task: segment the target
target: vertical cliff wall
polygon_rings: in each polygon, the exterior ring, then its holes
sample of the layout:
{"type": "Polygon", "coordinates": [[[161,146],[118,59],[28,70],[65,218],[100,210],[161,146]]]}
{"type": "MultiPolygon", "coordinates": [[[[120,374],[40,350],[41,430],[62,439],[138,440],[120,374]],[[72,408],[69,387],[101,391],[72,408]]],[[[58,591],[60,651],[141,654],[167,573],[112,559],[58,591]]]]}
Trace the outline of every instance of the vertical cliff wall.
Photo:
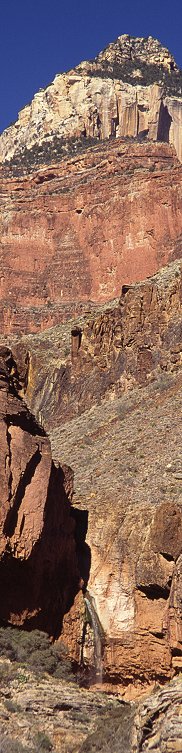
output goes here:
{"type": "Polygon", "coordinates": [[[10,350],[2,345],[0,351],[0,410],[1,414],[0,429],[1,479],[0,531],[0,569],[1,591],[0,620],[6,624],[7,622],[28,627],[38,627],[47,631],[54,636],[60,634],[63,616],[70,605],[77,590],[79,580],[74,533],[74,523],[70,513],[69,491],[71,490],[68,469],[63,470],[53,465],[49,439],[18,396],[18,383],[16,366],[10,350]]]}

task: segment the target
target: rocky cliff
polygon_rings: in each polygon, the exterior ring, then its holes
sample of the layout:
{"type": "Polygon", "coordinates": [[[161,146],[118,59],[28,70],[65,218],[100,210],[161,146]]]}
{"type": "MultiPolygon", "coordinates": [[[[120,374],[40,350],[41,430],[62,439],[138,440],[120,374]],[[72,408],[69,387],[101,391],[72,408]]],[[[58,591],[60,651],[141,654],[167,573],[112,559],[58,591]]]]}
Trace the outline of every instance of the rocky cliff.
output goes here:
{"type": "MultiPolygon", "coordinates": [[[[181,74],[169,52],[153,39],[133,39],[124,35],[90,62],[85,62],[67,74],[60,74],[45,91],[41,91],[0,139],[1,166],[0,365],[1,533],[0,556],[1,603],[0,621],[28,628],[41,627],[52,636],[64,639],[83,683],[103,683],[106,690],[115,688],[123,697],[132,698],[181,672],[182,663],[182,510],[181,396],[182,212],[181,121],[181,74]]],[[[180,682],[176,679],[141,706],[129,708],[131,735],[127,728],[127,718],[112,731],[120,746],[121,730],[125,729],[125,749],[136,751],[165,748],[167,738],[173,752],[173,740],[182,734],[176,721],[181,705],[180,682]]],[[[66,690],[62,708],[49,707],[57,722],[52,726],[55,751],[66,733],[59,729],[59,713],[71,710],[66,690]]],[[[79,744],[88,750],[98,750],[99,724],[96,732],[91,719],[89,739],[81,721],[79,744]]],[[[111,741],[101,726],[101,736],[107,748],[111,741]]],[[[65,741],[65,753],[71,744],[73,736],[65,741]]]]}
{"type": "Polygon", "coordinates": [[[167,144],[141,144],[119,139],[104,142],[77,155],[23,177],[12,177],[11,172],[1,169],[1,198],[0,213],[1,223],[0,292],[0,332],[38,331],[68,318],[88,307],[88,301],[105,302],[120,294],[121,286],[136,281],[156,272],[159,267],[181,255],[182,231],[182,168],[177,159],[174,150],[167,144]]]}
{"type": "MultiPolygon", "coordinates": [[[[127,695],[156,680],[162,681],[180,670],[182,661],[181,606],[181,502],[182,457],[180,447],[181,377],[181,293],[182,265],[179,260],[143,283],[123,287],[121,299],[95,312],[39,335],[8,338],[12,345],[22,389],[30,406],[49,431],[54,460],[73,465],[75,475],[73,515],[77,526],[77,552],[80,574],[87,589],[86,598],[99,621],[100,655],[105,683],[119,685],[127,695]]],[[[79,663],[82,657],[85,666],[94,667],[95,642],[92,620],[84,621],[84,603],[82,595],[78,595],[70,612],[64,621],[64,638],[74,659],[79,663]]]]}
{"type": "Polygon", "coordinates": [[[144,279],[154,273],[163,265],[181,255],[182,223],[181,201],[182,169],[178,159],[182,157],[181,95],[182,75],[169,52],[154,39],[135,39],[124,35],[111,44],[91,62],[84,62],[68,73],[58,75],[50,86],[36,94],[32,102],[20,113],[18,121],[0,136],[1,179],[0,210],[1,235],[0,274],[0,327],[2,332],[34,332],[56,324],[78,314],[92,302],[102,303],[119,296],[121,285],[144,279]]]}
{"type": "Polygon", "coordinates": [[[18,396],[18,382],[16,366],[10,350],[2,346],[0,350],[0,409],[1,413],[0,432],[1,476],[0,543],[0,568],[1,590],[0,620],[4,622],[48,629],[53,635],[60,634],[63,616],[78,589],[79,573],[77,565],[74,531],[74,523],[70,513],[69,491],[71,493],[69,469],[56,468],[53,464],[49,439],[18,396]]]}
{"type": "Polygon", "coordinates": [[[103,139],[113,136],[146,136],[150,139],[165,141],[174,144],[180,161],[182,157],[182,75],[169,51],[151,37],[144,39],[122,35],[112,43],[91,62],[83,62],[69,72],[56,75],[54,81],[35,95],[31,103],[20,112],[17,122],[8,128],[0,137],[0,160],[18,159],[19,153],[42,146],[50,150],[56,140],[60,141],[60,148],[64,140],[76,137],[103,139]]]}

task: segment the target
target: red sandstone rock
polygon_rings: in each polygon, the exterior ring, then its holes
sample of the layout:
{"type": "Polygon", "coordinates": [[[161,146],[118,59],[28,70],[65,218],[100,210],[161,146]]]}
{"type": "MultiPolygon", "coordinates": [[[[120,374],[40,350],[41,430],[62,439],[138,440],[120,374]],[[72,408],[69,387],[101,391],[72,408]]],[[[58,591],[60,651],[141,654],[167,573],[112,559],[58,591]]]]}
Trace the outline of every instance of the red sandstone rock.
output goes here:
{"type": "Polygon", "coordinates": [[[56,469],[52,462],[50,443],[45,433],[37,423],[17,394],[16,389],[17,380],[15,364],[8,348],[0,347],[0,411],[1,415],[0,429],[1,479],[0,535],[0,568],[1,590],[0,619],[7,622],[29,626],[39,626],[54,634],[60,633],[62,618],[78,586],[79,576],[76,558],[74,535],[74,523],[70,516],[69,500],[65,491],[71,490],[71,473],[65,467],[66,477],[60,467],[56,469]]]}
{"type": "Polygon", "coordinates": [[[1,288],[0,326],[2,333],[36,331],[68,319],[71,311],[79,313],[79,306],[81,301],[86,305],[88,301],[105,302],[119,295],[122,284],[134,282],[154,273],[163,265],[181,255],[182,219],[182,169],[172,148],[165,144],[148,144],[128,143],[118,139],[99,146],[76,157],[42,170],[24,178],[9,179],[1,173],[1,259],[0,274],[1,288]]]}
{"type": "MultiPolygon", "coordinates": [[[[81,318],[38,335],[10,338],[20,378],[32,410],[40,415],[50,434],[54,460],[72,465],[75,473],[73,507],[76,525],[77,551],[80,574],[90,593],[103,630],[103,673],[107,686],[113,684],[132,687],[134,692],[139,692],[138,688],[155,680],[163,681],[182,667],[181,601],[182,501],[181,489],[182,463],[180,418],[182,406],[181,391],[181,343],[182,263],[179,259],[146,281],[122,289],[121,299],[81,318]],[[75,343],[71,348],[71,330],[75,343]]],[[[88,623],[85,637],[83,626],[84,603],[81,592],[64,620],[63,638],[69,644],[71,655],[78,662],[82,654],[86,666],[94,666],[94,649],[93,632],[88,623]]]]}
{"type": "Polygon", "coordinates": [[[141,387],[153,382],[157,377],[165,378],[166,374],[180,373],[181,365],[181,317],[182,295],[182,262],[179,260],[162,269],[157,274],[143,282],[129,286],[123,286],[120,299],[86,314],[75,320],[38,335],[18,337],[12,336],[7,338],[15,356],[23,393],[34,414],[38,417],[49,432],[64,421],[80,415],[105,399],[109,400],[115,396],[119,396],[137,386],[141,387]]]}

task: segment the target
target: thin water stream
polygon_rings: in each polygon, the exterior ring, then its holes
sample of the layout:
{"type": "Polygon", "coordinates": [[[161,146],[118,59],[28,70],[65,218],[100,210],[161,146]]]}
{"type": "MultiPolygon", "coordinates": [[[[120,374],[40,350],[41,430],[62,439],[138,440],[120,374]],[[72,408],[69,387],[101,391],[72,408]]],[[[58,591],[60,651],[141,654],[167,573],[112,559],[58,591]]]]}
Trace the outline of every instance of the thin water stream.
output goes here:
{"type": "Polygon", "coordinates": [[[86,609],[86,623],[89,623],[93,632],[94,644],[94,657],[96,680],[97,682],[102,683],[103,671],[102,655],[104,635],[102,627],[98,616],[95,607],[93,598],[87,589],[84,598],[86,609]]]}

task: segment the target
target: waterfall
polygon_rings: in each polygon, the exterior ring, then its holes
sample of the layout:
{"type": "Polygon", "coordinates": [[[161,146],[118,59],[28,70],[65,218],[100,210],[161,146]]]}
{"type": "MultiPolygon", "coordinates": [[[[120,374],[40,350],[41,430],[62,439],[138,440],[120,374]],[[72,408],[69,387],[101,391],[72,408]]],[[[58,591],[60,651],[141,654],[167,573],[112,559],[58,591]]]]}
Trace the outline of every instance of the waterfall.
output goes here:
{"type": "Polygon", "coordinates": [[[84,597],[86,609],[86,622],[89,622],[93,632],[94,640],[94,658],[95,664],[96,678],[98,682],[102,683],[102,648],[104,636],[103,630],[101,625],[93,602],[93,598],[87,590],[84,597]]]}

